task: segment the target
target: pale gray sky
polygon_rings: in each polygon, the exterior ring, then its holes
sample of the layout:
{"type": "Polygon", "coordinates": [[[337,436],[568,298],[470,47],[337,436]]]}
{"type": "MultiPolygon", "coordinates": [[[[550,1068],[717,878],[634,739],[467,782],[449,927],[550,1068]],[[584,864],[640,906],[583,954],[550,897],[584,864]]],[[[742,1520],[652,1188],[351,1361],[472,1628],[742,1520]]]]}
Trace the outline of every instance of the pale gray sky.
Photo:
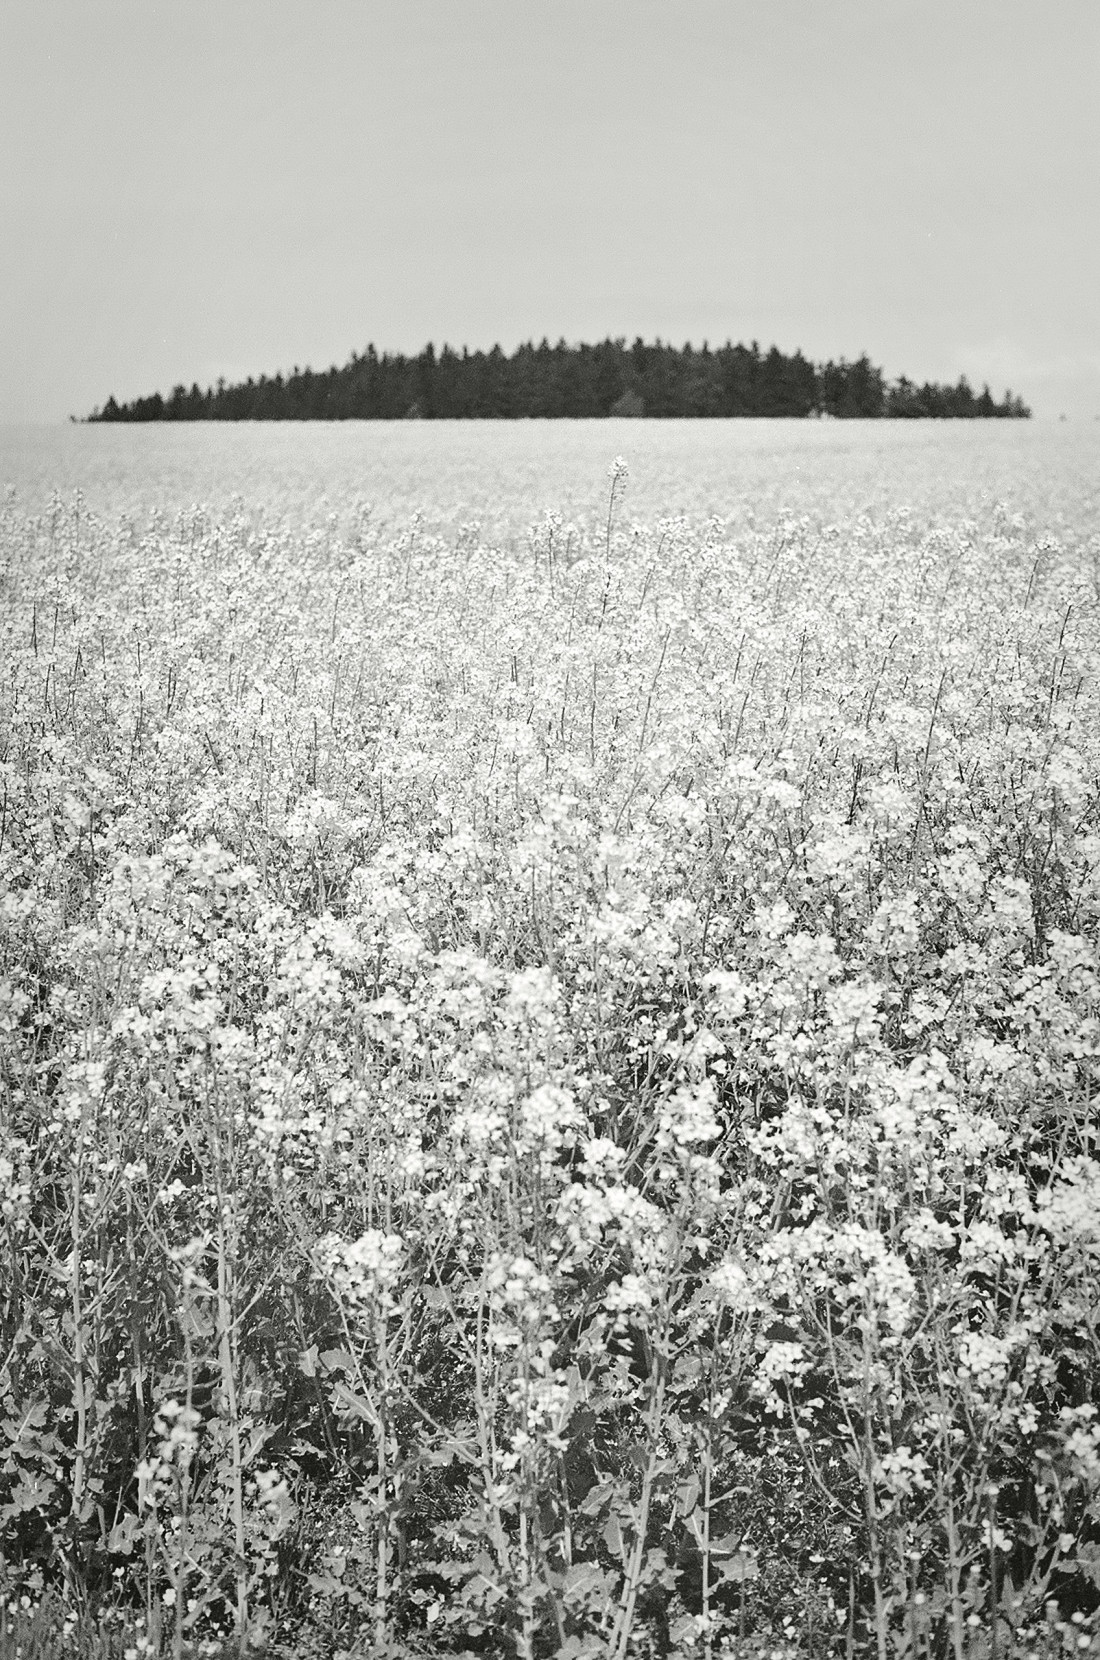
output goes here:
{"type": "Polygon", "coordinates": [[[175,384],[345,361],[354,347],[513,346],[527,338],[757,339],[818,358],[866,351],[890,373],[1012,385],[1043,415],[1100,415],[1100,0],[63,0],[0,0],[0,420],[53,420],[175,384]]]}

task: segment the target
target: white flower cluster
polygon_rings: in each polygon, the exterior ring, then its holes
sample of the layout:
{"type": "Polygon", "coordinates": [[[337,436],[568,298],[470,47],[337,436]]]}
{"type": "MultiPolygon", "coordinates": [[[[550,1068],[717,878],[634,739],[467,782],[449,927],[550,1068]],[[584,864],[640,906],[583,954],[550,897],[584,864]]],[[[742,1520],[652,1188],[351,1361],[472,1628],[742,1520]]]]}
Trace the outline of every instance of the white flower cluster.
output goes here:
{"type": "Polygon", "coordinates": [[[317,1259],[342,1300],[354,1309],[392,1313],[397,1309],[405,1259],[405,1243],[401,1236],[376,1229],[369,1229],[355,1240],[347,1240],[333,1233],[323,1236],[316,1245],[317,1259]]]}

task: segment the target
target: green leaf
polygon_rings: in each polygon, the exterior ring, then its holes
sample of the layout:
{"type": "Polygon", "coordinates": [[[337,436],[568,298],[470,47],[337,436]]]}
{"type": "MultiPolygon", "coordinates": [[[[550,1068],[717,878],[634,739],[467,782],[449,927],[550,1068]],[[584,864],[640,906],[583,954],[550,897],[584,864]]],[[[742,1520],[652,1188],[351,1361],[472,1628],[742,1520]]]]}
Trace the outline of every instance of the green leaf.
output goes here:
{"type": "Polygon", "coordinates": [[[668,1589],[675,1588],[678,1576],[678,1569],[669,1565],[667,1555],[663,1548],[658,1547],[650,1550],[646,1553],[639,1578],[639,1583],[643,1585],[658,1585],[668,1589]]]}
{"type": "Polygon", "coordinates": [[[594,1591],[602,1591],[606,1593],[611,1576],[593,1562],[575,1564],[566,1571],[562,1583],[562,1593],[565,1600],[571,1603],[587,1601],[594,1591]]]}
{"type": "Polygon", "coordinates": [[[739,1550],[730,1558],[715,1564],[724,1579],[729,1583],[742,1584],[756,1577],[759,1571],[758,1566],[754,1558],[739,1550]]]}
{"type": "Polygon", "coordinates": [[[13,1489],[11,1502],[3,1507],[0,1516],[7,1520],[24,1513],[48,1509],[57,1492],[57,1485],[50,1477],[27,1473],[21,1476],[13,1489]]]}
{"type": "Polygon", "coordinates": [[[130,1556],[135,1538],[139,1535],[141,1529],[139,1519],[134,1513],[127,1513],[112,1528],[108,1538],[107,1549],[110,1553],[130,1556]]]}
{"type": "Polygon", "coordinates": [[[379,1422],[379,1414],[373,1403],[366,1398],[358,1394],[340,1380],[335,1380],[333,1384],[333,1399],[346,1410],[375,1427],[379,1422]]]}
{"type": "Polygon", "coordinates": [[[1096,1588],[1100,1590],[1100,1546],[1092,1544],[1079,1544],[1074,1559],[1065,1560],[1059,1565],[1060,1571],[1080,1573],[1096,1588]]]}
{"type": "Polygon", "coordinates": [[[345,1597],[348,1589],[339,1580],[328,1574],[309,1574],[307,1578],[307,1585],[314,1591],[320,1594],[333,1597],[345,1597]]]}
{"type": "Polygon", "coordinates": [[[340,1371],[350,1372],[355,1370],[355,1364],[354,1357],[345,1350],[333,1348],[320,1352],[319,1358],[322,1369],[327,1372],[340,1371]]]}
{"type": "Polygon", "coordinates": [[[695,1509],[699,1499],[701,1489],[701,1485],[697,1477],[693,1476],[685,1482],[675,1488],[675,1499],[682,1515],[686,1517],[695,1509]]]}

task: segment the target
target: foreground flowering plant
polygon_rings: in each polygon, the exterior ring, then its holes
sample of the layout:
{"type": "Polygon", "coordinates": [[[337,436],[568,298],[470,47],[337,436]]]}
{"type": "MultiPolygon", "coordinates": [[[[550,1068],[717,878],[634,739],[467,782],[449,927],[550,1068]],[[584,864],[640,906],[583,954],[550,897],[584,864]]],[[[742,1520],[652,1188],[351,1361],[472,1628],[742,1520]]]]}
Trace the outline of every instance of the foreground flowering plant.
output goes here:
{"type": "Polygon", "coordinates": [[[213,1632],[274,1644],[311,1631],[327,1652],[584,1655],[753,1653],[1002,1656],[1089,1648],[1100,1594],[1100,1167],[1096,1107],[1100,1020],[1100,742],[1096,547],[1037,539],[998,511],[988,523],[797,523],[732,535],[717,521],[619,529],[626,465],[615,461],[604,522],[568,529],[551,515],[517,551],[406,534],[306,537],[193,515],[117,531],[60,502],[43,520],[3,519],[2,951],[0,1553],[9,1594],[134,1607],[151,1648],[181,1654],[213,1632]]]}

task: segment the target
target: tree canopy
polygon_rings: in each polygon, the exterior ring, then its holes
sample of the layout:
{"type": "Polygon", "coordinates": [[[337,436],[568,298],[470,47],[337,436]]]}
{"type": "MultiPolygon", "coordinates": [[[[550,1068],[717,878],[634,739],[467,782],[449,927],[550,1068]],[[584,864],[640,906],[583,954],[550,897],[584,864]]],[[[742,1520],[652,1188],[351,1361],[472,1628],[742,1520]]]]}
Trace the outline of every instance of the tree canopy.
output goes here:
{"type": "Polygon", "coordinates": [[[866,356],[814,364],[797,349],[788,355],[774,345],[763,352],[758,343],[700,347],[615,338],[595,344],[525,343],[508,356],[497,344],[487,351],[427,346],[416,356],[377,351],[372,343],[342,366],[318,372],[308,368],[202,389],[177,385],[167,397],[157,393],[120,404],[113,395],[87,418],[92,421],[443,419],[577,418],[614,416],[675,417],[1027,418],[1031,411],[1009,391],[997,402],[986,385],[976,394],[964,376],[955,384],[915,383],[903,376],[891,382],[866,356]]]}

